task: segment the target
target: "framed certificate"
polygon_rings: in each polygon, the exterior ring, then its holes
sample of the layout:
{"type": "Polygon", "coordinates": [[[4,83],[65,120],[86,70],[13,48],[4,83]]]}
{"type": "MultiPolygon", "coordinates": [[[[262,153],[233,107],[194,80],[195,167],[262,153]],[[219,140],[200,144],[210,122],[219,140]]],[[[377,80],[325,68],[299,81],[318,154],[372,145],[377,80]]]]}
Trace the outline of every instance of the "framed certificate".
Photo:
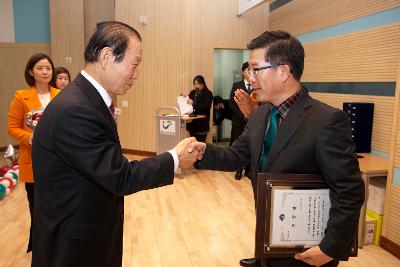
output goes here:
{"type": "MultiPolygon", "coordinates": [[[[257,204],[256,243],[256,257],[261,258],[286,257],[291,257],[298,252],[302,252],[311,247],[318,245],[324,236],[325,231],[329,217],[330,204],[329,189],[323,178],[319,175],[305,174],[284,174],[260,173],[258,181],[257,204]]],[[[357,251],[357,231],[353,243],[351,255],[356,257],[357,251]]]]}

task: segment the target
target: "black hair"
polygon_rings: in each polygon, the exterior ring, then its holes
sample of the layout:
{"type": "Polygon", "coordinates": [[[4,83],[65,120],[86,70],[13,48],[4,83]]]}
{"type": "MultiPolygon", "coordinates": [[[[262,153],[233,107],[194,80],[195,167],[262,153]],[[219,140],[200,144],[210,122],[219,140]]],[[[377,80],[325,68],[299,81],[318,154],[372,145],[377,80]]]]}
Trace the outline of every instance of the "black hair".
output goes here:
{"type": "Polygon", "coordinates": [[[193,80],[193,85],[196,80],[199,84],[205,85],[204,86],[204,88],[208,90],[208,88],[205,81],[204,77],[202,75],[199,75],[195,76],[193,80]]]}
{"type": "Polygon", "coordinates": [[[214,105],[216,105],[220,103],[223,103],[224,101],[222,97],[218,95],[213,97],[213,101],[214,105]]]}
{"type": "Polygon", "coordinates": [[[249,63],[247,62],[246,62],[242,64],[242,72],[248,68],[249,67],[249,63]]]}
{"type": "Polygon", "coordinates": [[[86,63],[93,63],[98,61],[101,50],[106,47],[110,47],[115,57],[115,62],[121,62],[124,58],[126,49],[128,48],[130,37],[135,36],[140,41],[142,40],[140,35],[135,29],[128,25],[120,22],[114,21],[108,21],[104,22],[101,22],[96,25],[96,30],[90,39],[85,50],[84,55],[86,63]]]}
{"type": "Polygon", "coordinates": [[[284,64],[289,66],[294,78],[299,81],[303,73],[304,65],[304,49],[302,45],[299,40],[290,34],[286,32],[282,31],[266,31],[264,33],[250,41],[250,42],[247,46],[248,49],[251,50],[262,48],[266,48],[265,61],[275,65],[282,65],[284,64]]]}

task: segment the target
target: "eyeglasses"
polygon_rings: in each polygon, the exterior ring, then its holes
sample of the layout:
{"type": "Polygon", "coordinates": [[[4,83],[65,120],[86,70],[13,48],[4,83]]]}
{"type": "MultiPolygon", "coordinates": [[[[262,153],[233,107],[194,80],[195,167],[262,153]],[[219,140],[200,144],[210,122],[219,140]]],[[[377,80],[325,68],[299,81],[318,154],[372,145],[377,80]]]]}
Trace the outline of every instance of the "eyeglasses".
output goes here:
{"type": "Polygon", "coordinates": [[[272,64],[270,65],[265,66],[261,67],[249,68],[247,70],[248,75],[252,77],[256,77],[256,76],[258,72],[259,71],[271,68],[277,67],[280,66],[276,64],[272,64]]]}

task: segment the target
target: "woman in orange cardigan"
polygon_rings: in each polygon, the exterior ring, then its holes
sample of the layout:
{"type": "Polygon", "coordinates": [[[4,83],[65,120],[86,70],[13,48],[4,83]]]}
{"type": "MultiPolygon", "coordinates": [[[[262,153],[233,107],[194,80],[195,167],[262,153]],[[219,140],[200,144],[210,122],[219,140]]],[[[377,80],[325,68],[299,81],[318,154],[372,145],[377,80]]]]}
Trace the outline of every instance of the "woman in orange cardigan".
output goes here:
{"type": "Polygon", "coordinates": [[[53,62],[49,56],[40,53],[34,55],[29,59],[25,68],[25,80],[30,87],[22,90],[17,91],[11,103],[8,118],[7,130],[9,135],[20,142],[19,149],[19,164],[20,170],[19,175],[21,181],[25,182],[25,187],[28,199],[31,218],[31,229],[27,252],[32,251],[32,218],[34,207],[34,180],[32,171],[31,148],[32,138],[34,131],[28,127],[26,120],[28,112],[38,110],[44,109],[50,101],[58,94],[59,90],[54,88],[49,85],[55,78],[53,62]]]}

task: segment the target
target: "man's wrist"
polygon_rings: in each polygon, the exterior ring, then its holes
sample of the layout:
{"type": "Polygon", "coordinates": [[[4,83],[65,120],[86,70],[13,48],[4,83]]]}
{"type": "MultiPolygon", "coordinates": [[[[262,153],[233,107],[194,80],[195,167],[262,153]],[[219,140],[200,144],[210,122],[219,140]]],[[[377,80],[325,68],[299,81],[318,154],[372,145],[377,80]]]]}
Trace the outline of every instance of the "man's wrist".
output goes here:
{"type": "Polygon", "coordinates": [[[172,155],[174,162],[174,172],[176,172],[179,166],[179,157],[177,152],[173,149],[171,150],[169,150],[168,153],[170,153],[172,155]]]}

